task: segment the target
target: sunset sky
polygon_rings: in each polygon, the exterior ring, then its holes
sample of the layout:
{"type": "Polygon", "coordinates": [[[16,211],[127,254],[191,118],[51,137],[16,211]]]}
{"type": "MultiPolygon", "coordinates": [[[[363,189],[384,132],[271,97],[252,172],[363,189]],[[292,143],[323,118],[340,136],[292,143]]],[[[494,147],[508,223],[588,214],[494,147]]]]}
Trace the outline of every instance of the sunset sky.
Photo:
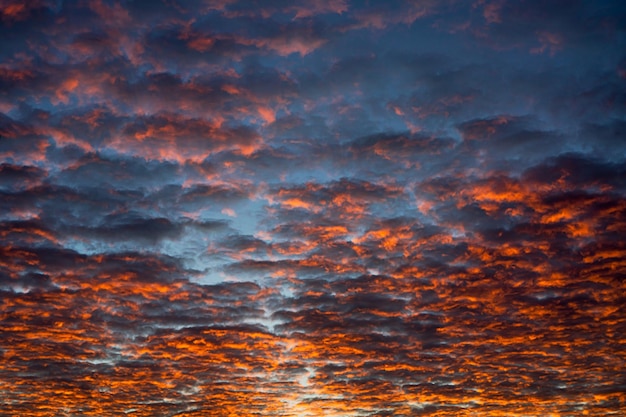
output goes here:
{"type": "Polygon", "coordinates": [[[625,416],[626,409],[626,2],[597,0],[284,0],[124,1],[0,0],[0,416],[7,416],[311,416],[625,416]]]}

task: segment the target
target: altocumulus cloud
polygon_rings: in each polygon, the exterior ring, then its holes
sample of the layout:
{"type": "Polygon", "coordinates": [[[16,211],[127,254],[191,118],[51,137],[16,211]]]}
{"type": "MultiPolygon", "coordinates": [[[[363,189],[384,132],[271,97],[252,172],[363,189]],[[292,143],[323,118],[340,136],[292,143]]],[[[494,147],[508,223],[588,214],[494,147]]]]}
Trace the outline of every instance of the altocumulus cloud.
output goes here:
{"type": "Polygon", "coordinates": [[[0,403],[3,415],[44,416],[216,416],[613,415],[626,408],[625,340],[626,130],[626,8],[619,1],[399,1],[365,3],[347,0],[283,1],[7,1],[0,6],[0,317],[0,403]]]}

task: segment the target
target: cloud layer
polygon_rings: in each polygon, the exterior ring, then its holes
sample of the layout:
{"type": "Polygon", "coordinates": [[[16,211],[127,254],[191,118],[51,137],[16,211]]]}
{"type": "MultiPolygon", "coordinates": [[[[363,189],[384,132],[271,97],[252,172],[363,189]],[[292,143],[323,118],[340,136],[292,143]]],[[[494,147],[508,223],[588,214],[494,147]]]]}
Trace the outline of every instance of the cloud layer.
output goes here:
{"type": "Polygon", "coordinates": [[[54,2],[5,1],[0,8],[0,384],[0,407],[7,416],[219,416],[612,415],[626,408],[626,298],[626,82],[625,7],[615,1],[421,1],[362,2],[338,0],[250,2],[246,1],[54,2]]]}

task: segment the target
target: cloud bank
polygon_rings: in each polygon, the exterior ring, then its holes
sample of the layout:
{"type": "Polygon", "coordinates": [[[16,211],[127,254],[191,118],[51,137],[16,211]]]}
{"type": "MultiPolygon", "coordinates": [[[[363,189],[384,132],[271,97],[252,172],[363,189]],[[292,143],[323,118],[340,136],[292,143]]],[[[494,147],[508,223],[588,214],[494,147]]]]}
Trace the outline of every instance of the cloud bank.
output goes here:
{"type": "Polygon", "coordinates": [[[395,1],[375,3],[339,0],[250,2],[246,1],[8,1],[0,5],[0,402],[3,415],[44,416],[303,416],[616,415],[626,407],[626,298],[626,102],[625,7],[617,1],[395,1]]]}

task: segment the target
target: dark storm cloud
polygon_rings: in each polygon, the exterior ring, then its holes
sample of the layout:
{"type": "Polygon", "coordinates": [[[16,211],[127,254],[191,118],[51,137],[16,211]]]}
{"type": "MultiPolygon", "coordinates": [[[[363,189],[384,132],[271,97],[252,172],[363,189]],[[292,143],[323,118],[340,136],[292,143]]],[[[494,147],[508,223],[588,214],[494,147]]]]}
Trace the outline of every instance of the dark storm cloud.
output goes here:
{"type": "Polygon", "coordinates": [[[153,161],[147,161],[141,158],[108,157],[103,155],[90,153],[83,156],[58,174],[55,179],[58,183],[70,185],[75,188],[87,187],[92,188],[96,187],[111,188],[116,190],[149,188],[161,185],[176,177],[179,172],[179,167],[173,163],[153,161]]]}
{"type": "Polygon", "coordinates": [[[23,123],[4,114],[0,114],[0,153],[5,161],[10,161],[15,163],[19,163],[23,161],[43,161],[43,150],[48,146],[48,138],[40,132],[33,126],[27,123],[23,123]]]}
{"type": "Polygon", "coordinates": [[[31,215],[36,217],[40,215],[54,224],[68,217],[87,223],[93,218],[109,212],[129,198],[136,197],[129,193],[119,192],[112,195],[96,192],[86,196],[70,188],[54,185],[44,184],[13,192],[3,192],[2,204],[6,213],[13,213],[18,217],[22,212],[26,216],[31,215]]]}
{"type": "Polygon", "coordinates": [[[183,225],[173,223],[169,220],[165,218],[144,218],[136,213],[126,213],[119,215],[110,215],[103,217],[101,226],[79,230],[81,236],[92,238],[98,238],[106,240],[121,241],[130,239],[135,240],[144,244],[156,243],[165,238],[173,239],[179,236],[183,231],[183,225]]]}
{"type": "MultiPolygon", "coordinates": [[[[543,161],[546,154],[555,155],[566,153],[573,154],[589,147],[586,140],[581,140],[579,133],[567,134],[546,130],[536,121],[515,117],[501,115],[495,118],[474,120],[468,121],[457,127],[463,139],[463,152],[476,155],[477,160],[488,159],[493,169],[507,171],[518,174],[520,170],[543,161]],[[488,153],[484,151],[485,147],[489,149],[488,153]]],[[[618,141],[614,145],[619,146],[618,141]]]]}
{"type": "Polygon", "coordinates": [[[0,180],[3,188],[13,190],[16,188],[28,188],[40,182],[46,176],[46,171],[37,167],[31,166],[19,166],[5,163],[5,164],[0,165],[0,180]]]}
{"type": "Polygon", "coordinates": [[[572,189],[597,187],[601,184],[610,185],[614,187],[615,191],[623,193],[626,179],[626,171],[622,165],[581,154],[567,153],[554,158],[551,158],[540,165],[528,169],[524,174],[524,180],[534,183],[553,183],[562,178],[572,189]]]}

